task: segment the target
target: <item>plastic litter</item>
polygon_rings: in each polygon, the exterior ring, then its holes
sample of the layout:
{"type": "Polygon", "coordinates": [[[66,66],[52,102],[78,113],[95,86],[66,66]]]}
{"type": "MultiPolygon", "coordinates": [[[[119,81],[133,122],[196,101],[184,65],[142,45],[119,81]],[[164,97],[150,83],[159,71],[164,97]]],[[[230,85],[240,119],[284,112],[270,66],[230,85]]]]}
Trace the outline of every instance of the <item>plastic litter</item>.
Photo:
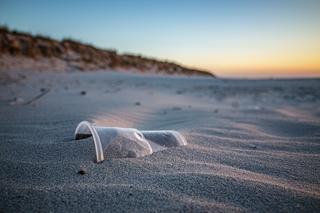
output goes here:
{"type": "Polygon", "coordinates": [[[151,131],[140,131],[136,129],[132,128],[109,127],[99,126],[94,125],[87,121],[81,121],[78,125],[75,131],[75,139],[77,140],[85,138],[92,136],[95,148],[96,156],[96,162],[98,163],[104,161],[105,158],[123,158],[130,157],[132,158],[141,157],[172,147],[182,146],[187,144],[186,140],[183,135],[176,131],[169,130],[151,131]]]}

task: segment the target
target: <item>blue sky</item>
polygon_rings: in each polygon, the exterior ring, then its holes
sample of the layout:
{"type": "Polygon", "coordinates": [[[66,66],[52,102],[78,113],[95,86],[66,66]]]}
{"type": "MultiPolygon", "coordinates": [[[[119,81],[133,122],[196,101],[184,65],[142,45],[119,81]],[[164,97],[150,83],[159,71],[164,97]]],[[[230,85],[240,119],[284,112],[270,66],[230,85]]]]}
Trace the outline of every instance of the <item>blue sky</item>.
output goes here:
{"type": "Polygon", "coordinates": [[[314,0],[271,0],[267,1],[237,0],[225,0],[217,1],[213,0],[175,1],[164,0],[134,1],[127,0],[109,1],[46,1],[32,0],[26,1],[8,0],[0,0],[0,24],[6,24],[11,28],[34,33],[47,35],[59,39],[66,37],[70,37],[94,44],[99,47],[117,49],[120,53],[127,52],[165,59],[169,59],[188,66],[210,70],[222,76],[243,76],[312,75],[320,75],[320,62],[316,62],[320,54],[320,1],[314,0]]]}

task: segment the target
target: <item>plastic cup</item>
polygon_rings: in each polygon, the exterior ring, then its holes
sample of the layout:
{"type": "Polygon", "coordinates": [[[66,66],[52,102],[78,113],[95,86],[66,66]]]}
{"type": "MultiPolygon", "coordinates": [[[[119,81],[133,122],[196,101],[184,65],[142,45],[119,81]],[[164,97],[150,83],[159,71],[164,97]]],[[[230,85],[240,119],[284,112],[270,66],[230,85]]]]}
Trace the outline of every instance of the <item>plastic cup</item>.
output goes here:
{"type": "Polygon", "coordinates": [[[77,140],[85,138],[92,136],[95,148],[96,156],[96,162],[98,163],[104,161],[105,158],[122,158],[129,157],[133,158],[137,157],[141,157],[152,154],[154,152],[160,151],[166,149],[170,147],[182,146],[187,144],[186,140],[179,132],[170,130],[150,131],[140,131],[136,129],[132,128],[106,127],[94,125],[87,121],[81,121],[78,125],[75,131],[75,139],[77,140]]]}

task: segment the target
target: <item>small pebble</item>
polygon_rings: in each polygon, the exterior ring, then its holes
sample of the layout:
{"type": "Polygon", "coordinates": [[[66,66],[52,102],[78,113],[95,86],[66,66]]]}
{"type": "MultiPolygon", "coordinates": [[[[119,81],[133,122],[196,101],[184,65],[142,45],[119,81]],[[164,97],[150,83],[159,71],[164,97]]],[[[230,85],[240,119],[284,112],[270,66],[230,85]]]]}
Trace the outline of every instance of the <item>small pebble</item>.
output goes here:
{"type": "Polygon", "coordinates": [[[80,169],[78,172],[78,174],[83,175],[87,174],[87,173],[84,169],[80,169]]]}
{"type": "Polygon", "coordinates": [[[257,146],[253,145],[249,145],[250,148],[253,149],[257,149],[257,146]]]}

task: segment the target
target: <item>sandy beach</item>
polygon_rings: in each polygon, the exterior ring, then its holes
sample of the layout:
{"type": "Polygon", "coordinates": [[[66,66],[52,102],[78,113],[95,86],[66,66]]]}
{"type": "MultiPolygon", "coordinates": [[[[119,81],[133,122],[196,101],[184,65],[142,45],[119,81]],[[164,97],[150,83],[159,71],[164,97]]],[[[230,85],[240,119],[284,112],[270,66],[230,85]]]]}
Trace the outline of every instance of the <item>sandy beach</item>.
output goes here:
{"type": "Polygon", "coordinates": [[[320,212],[320,79],[292,80],[238,80],[216,79],[208,77],[193,77],[163,76],[108,72],[40,73],[23,73],[13,72],[7,76],[3,73],[0,88],[0,132],[1,136],[0,149],[0,212],[188,212],[320,212]],[[74,132],[77,124],[84,120],[107,126],[131,127],[143,130],[176,130],[183,134],[189,145],[165,150],[140,158],[106,159],[103,163],[97,164],[93,160],[95,156],[92,138],[74,141],[74,132]]]}

